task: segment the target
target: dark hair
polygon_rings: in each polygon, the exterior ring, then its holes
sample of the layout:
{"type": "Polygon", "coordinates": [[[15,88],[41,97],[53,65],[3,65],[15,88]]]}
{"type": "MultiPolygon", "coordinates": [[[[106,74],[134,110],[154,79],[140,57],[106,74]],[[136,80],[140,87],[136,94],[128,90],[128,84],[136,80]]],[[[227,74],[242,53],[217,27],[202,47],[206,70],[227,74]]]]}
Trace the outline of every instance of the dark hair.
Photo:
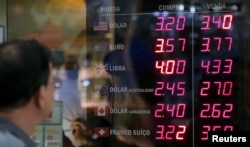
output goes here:
{"type": "Polygon", "coordinates": [[[52,62],[52,55],[51,51],[47,47],[35,40],[11,40],[13,41],[6,42],[0,45],[0,92],[1,90],[0,97],[0,110],[3,111],[10,110],[14,108],[20,107],[24,105],[29,102],[32,97],[37,91],[41,85],[47,85],[50,71],[49,67],[49,63],[52,62]]]}
{"type": "Polygon", "coordinates": [[[70,139],[66,136],[64,131],[62,131],[63,137],[63,147],[75,147],[70,139]]]}

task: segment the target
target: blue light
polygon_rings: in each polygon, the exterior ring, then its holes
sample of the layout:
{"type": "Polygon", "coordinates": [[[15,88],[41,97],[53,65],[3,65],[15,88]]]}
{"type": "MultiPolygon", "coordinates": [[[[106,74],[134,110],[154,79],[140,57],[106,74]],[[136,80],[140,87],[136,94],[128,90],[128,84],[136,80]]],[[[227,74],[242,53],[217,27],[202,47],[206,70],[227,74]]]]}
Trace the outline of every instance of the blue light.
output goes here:
{"type": "Polygon", "coordinates": [[[191,6],[190,8],[190,12],[193,13],[195,13],[196,10],[194,6],[191,6]]]}
{"type": "Polygon", "coordinates": [[[88,80],[82,80],[81,84],[83,85],[81,86],[88,87],[90,85],[90,81],[88,80]]]}
{"type": "Polygon", "coordinates": [[[165,17],[167,17],[169,13],[166,11],[165,11],[161,14],[165,17]]]}
{"type": "Polygon", "coordinates": [[[158,16],[160,16],[160,12],[157,11],[152,14],[157,17],[158,16]]]}

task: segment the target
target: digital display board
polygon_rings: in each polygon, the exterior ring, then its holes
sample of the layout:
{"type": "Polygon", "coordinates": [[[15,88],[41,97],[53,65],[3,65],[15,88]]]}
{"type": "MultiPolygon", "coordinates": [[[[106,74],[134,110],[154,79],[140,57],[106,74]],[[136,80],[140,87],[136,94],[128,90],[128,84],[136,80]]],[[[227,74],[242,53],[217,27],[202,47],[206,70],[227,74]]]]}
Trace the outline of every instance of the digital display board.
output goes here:
{"type": "MultiPolygon", "coordinates": [[[[108,136],[123,143],[108,146],[120,146],[124,143],[133,146],[140,146],[159,147],[163,146],[180,147],[194,147],[206,146],[211,140],[208,134],[218,131],[228,134],[238,131],[249,131],[249,116],[248,112],[249,108],[246,88],[248,84],[246,84],[247,77],[244,73],[248,71],[247,51],[244,46],[244,42],[249,39],[244,34],[244,13],[242,9],[242,3],[238,1],[224,1],[216,2],[206,1],[202,2],[172,1],[133,1],[127,2],[119,0],[109,3],[93,2],[87,1],[88,13],[96,11],[96,17],[88,15],[87,27],[89,27],[87,42],[91,42],[92,36],[98,36],[102,42],[86,45],[93,50],[98,44],[98,52],[102,51],[103,55],[100,59],[108,76],[108,81],[106,95],[108,100],[109,114],[106,113],[106,109],[101,109],[105,115],[101,115],[111,123],[101,130],[108,132],[108,136]],[[103,46],[104,40],[108,44],[103,46]],[[137,129],[142,131],[136,134],[137,129]]],[[[100,117],[94,113],[88,115],[89,120],[100,117]]],[[[97,50],[89,52],[95,54],[97,50]]]]}
{"type": "MultiPolygon", "coordinates": [[[[168,97],[180,101],[179,103],[174,103],[162,102],[156,104],[156,109],[153,116],[157,119],[165,118],[167,113],[169,119],[181,119],[186,117],[187,109],[194,106],[182,102],[186,97],[189,91],[187,86],[191,86],[191,91],[195,91],[197,92],[192,94],[192,100],[197,99],[201,102],[195,107],[199,107],[201,109],[193,110],[198,112],[197,118],[208,122],[201,125],[200,132],[197,134],[202,141],[208,140],[208,131],[234,131],[234,125],[229,121],[232,117],[233,110],[235,109],[234,103],[229,99],[233,98],[235,81],[230,76],[235,72],[233,67],[237,65],[234,62],[234,58],[230,55],[235,48],[233,36],[228,33],[233,27],[234,17],[232,13],[224,12],[226,13],[210,14],[202,13],[192,14],[189,18],[185,15],[180,15],[170,14],[167,16],[156,16],[155,31],[160,33],[164,32],[168,33],[175,32],[174,36],[156,38],[154,52],[157,56],[155,63],[155,71],[159,78],[159,82],[157,79],[154,94],[156,98],[163,98],[168,97]],[[196,47],[197,53],[188,50],[193,50],[194,48],[188,48],[187,44],[187,40],[192,41],[193,30],[191,30],[191,37],[184,35],[185,28],[190,20],[192,23],[191,27],[192,29],[195,17],[199,17],[199,21],[194,22],[198,25],[197,29],[201,31],[199,47],[196,47]],[[192,80],[198,76],[194,71],[194,62],[198,63],[198,67],[206,78],[200,80],[198,85],[194,86],[196,84],[189,80],[180,78],[188,74],[192,80]],[[225,33],[222,34],[207,35],[212,29],[219,30],[225,33]],[[200,56],[204,56],[204,59],[200,59],[199,61],[194,60],[196,56],[200,56]],[[222,124],[217,120],[228,121],[228,124],[222,124]],[[214,53],[214,57],[209,54],[214,53]],[[191,59],[187,58],[188,54],[191,59]],[[224,57],[223,55],[229,55],[224,57]]],[[[164,124],[156,124],[156,140],[185,140],[185,134],[188,126],[184,124],[177,124],[179,125],[170,124],[166,125],[164,124]]]]}

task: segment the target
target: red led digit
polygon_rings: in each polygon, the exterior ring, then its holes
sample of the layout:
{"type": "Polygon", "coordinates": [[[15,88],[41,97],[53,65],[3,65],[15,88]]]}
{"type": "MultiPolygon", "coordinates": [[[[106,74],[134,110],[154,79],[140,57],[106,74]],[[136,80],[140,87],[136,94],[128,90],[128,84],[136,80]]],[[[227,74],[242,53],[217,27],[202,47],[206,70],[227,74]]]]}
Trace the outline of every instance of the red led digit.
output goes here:
{"type": "Polygon", "coordinates": [[[166,64],[165,66],[165,61],[158,61],[158,59],[155,63],[155,67],[156,69],[160,69],[160,73],[163,74],[165,74],[165,71],[164,71],[166,64]]]}
{"type": "Polygon", "coordinates": [[[201,49],[201,52],[210,52],[210,47],[209,49],[210,42],[210,38],[204,37],[206,38],[202,38],[202,47],[205,47],[201,49]]]}
{"type": "Polygon", "coordinates": [[[233,82],[229,81],[225,81],[227,82],[224,82],[222,94],[224,96],[230,96],[232,92],[233,82]]]}
{"type": "Polygon", "coordinates": [[[217,95],[220,95],[221,93],[221,85],[222,85],[220,81],[218,81],[216,82],[215,80],[214,84],[217,85],[218,89],[217,87],[218,91],[217,89],[217,95]]]}
{"type": "Polygon", "coordinates": [[[179,16],[177,20],[176,29],[177,30],[184,30],[186,21],[186,17],[184,16],[179,16]]]}
{"type": "Polygon", "coordinates": [[[156,42],[155,53],[163,53],[164,51],[164,46],[163,48],[164,43],[164,39],[160,38],[159,38],[155,40],[157,41],[156,42]]]}
{"type": "Polygon", "coordinates": [[[202,25],[201,30],[209,30],[210,28],[209,29],[210,16],[206,15],[205,16],[204,14],[202,23],[203,27],[202,25]]]}
{"type": "Polygon", "coordinates": [[[202,128],[202,133],[201,140],[207,140],[208,138],[208,133],[211,129],[212,128],[208,125],[204,125],[202,128]]]}
{"type": "Polygon", "coordinates": [[[229,30],[227,29],[231,29],[232,22],[233,16],[231,15],[225,15],[223,18],[222,29],[229,30]]]}
{"type": "Polygon", "coordinates": [[[172,16],[168,17],[168,19],[171,21],[167,23],[165,27],[165,30],[168,31],[172,31],[171,25],[172,27],[175,21],[175,17],[170,17],[172,16]]]}
{"type": "Polygon", "coordinates": [[[179,125],[178,128],[178,130],[176,134],[176,140],[183,140],[184,139],[184,135],[186,131],[186,126],[184,125],[179,125]]]}
{"type": "Polygon", "coordinates": [[[221,130],[221,127],[223,126],[214,126],[212,131],[216,131],[221,130]]]}
{"type": "Polygon", "coordinates": [[[165,126],[163,125],[157,125],[156,137],[155,138],[156,140],[160,140],[163,139],[164,132],[165,126]]]}
{"type": "Polygon", "coordinates": [[[172,138],[173,135],[175,130],[175,126],[173,125],[168,125],[167,127],[167,131],[165,137],[166,140],[173,140],[173,136],[172,138]]]}
{"type": "Polygon", "coordinates": [[[225,70],[222,72],[225,74],[230,74],[232,70],[233,60],[231,59],[225,59],[225,63],[226,62],[224,66],[225,70]]]}
{"type": "Polygon", "coordinates": [[[185,90],[184,85],[185,87],[185,82],[178,82],[177,87],[178,91],[177,96],[184,96],[185,94],[185,90]]]}
{"type": "Polygon", "coordinates": [[[200,96],[208,96],[207,92],[205,91],[208,91],[210,87],[210,82],[203,81],[203,85],[204,85],[206,86],[202,86],[200,93],[200,96]]]}
{"type": "Polygon", "coordinates": [[[166,111],[171,114],[171,117],[175,117],[175,113],[174,113],[176,109],[175,106],[175,104],[172,105],[168,104],[166,106],[166,111]]]}
{"type": "Polygon", "coordinates": [[[212,71],[212,74],[218,74],[220,71],[221,64],[221,60],[220,59],[216,59],[212,61],[214,61],[213,67],[214,71],[212,71]]]}
{"type": "Polygon", "coordinates": [[[221,26],[221,16],[218,17],[214,16],[213,17],[212,22],[215,24],[217,24],[217,28],[220,28],[221,26]]]}
{"type": "Polygon", "coordinates": [[[229,44],[228,42],[228,50],[230,51],[232,47],[233,38],[231,37],[225,37],[225,40],[228,40],[229,44]]]}
{"type": "Polygon", "coordinates": [[[209,72],[210,66],[210,60],[202,60],[201,63],[201,67],[205,69],[207,74],[210,74],[210,70],[209,72]]]}
{"type": "Polygon", "coordinates": [[[173,82],[174,83],[167,82],[166,85],[166,89],[170,91],[171,91],[171,95],[174,95],[175,88],[175,84],[177,83],[173,82]]]}
{"type": "Polygon", "coordinates": [[[225,108],[226,107],[224,111],[223,112],[223,118],[231,118],[230,112],[231,113],[233,109],[233,104],[225,104],[225,108]],[[228,113],[229,113],[229,114],[228,115],[228,113]]]}
{"type": "Polygon", "coordinates": [[[156,107],[156,109],[154,115],[155,118],[161,118],[163,115],[160,114],[164,111],[164,104],[160,103],[158,103],[156,107]]]}
{"type": "Polygon", "coordinates": [[[166,69],[165,74],[173,74],[174,73],[175,65],[175,61],[173,60],[167,60],[166,65],[166,69]]]}
{"type": "Polygon", "coordinates": [[[217,40],[218,43],[216,44],[218,44],[217,49],[217,51],[220,51],[221,45],[221,37],[214,37],[214,40],[217,40]]]}
{"type": "Polygon", "coordinates": [[[160,21],[156,23],[156,26],[155,31],[163,31],[164,29],[163,30],[164,22],[164,17],[156,17],[158,18],[156,19],[160,21]]]}
{"type": "Polygon", "coordinates": [[[163,94],[162,92],[161,94],[161,90],[162,91],[164,86],[164,82],[157,82],[157,88],[156,88],[154,93],[156,97],[157,96],[162,96],[163,94]],[[159,87],[158,88],[158,86],[159,86],[159,87]],[[159,91],[160,91],[160,92],[159,92],[159,91]]]}
{"type": "Polygon", "coordinates": [[[177,107],[176,118],[183,118],[185,115],[186,104],[178,104],[177,107]]]}
{"type": "Polygon", "coordinates": [[[203,104],[203,105],[205,108],[206,109],[202,109],[200,113],[200,118],[207,118],[208,117],[207,113],[209,112],[210,108],[210,104],[203,104]],[[205,113],[206,113],[206,114],[205,115],[205,113]]]}
{"type": "Polygon", "coordinates": [[[184,52],[186,43],[186,39],[184,38],[179,38],[178,40],[182,42],[181,45],[182,43],[181,51],[184,52]]]}
{"type": "Polygon", "coordinates": [[[233,126],[224,126],[224,131],[233,131],[233,126]]]}
{"type": "Polygon", "coordinates": [[[186,65],[186,60],[178,60],[177,63],[176,74],[184,74],[186,65]]]}
{"type": "Polygon", "coordinates": [[[212,111],[212,118],[219,118],[221,113],[220,110],[221,104],[213,104],[212,111]]]}
{"type": "Polygon", "coordinates": [[[167,39],[166,40],[166,47],[167,45],[166,52],[169,52],[167,53],[172,52],[174,51],[174,43],[173,45],[174,38],[169,38],[167,39]]]}

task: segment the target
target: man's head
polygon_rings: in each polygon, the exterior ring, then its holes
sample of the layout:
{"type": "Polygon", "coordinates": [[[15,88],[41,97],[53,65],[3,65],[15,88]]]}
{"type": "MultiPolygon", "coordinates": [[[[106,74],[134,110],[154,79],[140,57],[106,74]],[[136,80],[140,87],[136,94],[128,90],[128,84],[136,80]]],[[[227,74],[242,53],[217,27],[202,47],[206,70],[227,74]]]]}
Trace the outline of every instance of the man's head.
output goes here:
{"type": "Polygon", "coordinates": [[[27,106],[32,100],[32,106],[34,103],[34,107],[41,113],[40,119],[45,119],[50,113],[53,101],[53,92],[54,88],[51,61],[52,63],[52,55],[50,50],[46,47],[38,42],[34,40],[13,40],[0,45],[0,103],[0,112],[10,112],[15,110],[27,106]]]}

